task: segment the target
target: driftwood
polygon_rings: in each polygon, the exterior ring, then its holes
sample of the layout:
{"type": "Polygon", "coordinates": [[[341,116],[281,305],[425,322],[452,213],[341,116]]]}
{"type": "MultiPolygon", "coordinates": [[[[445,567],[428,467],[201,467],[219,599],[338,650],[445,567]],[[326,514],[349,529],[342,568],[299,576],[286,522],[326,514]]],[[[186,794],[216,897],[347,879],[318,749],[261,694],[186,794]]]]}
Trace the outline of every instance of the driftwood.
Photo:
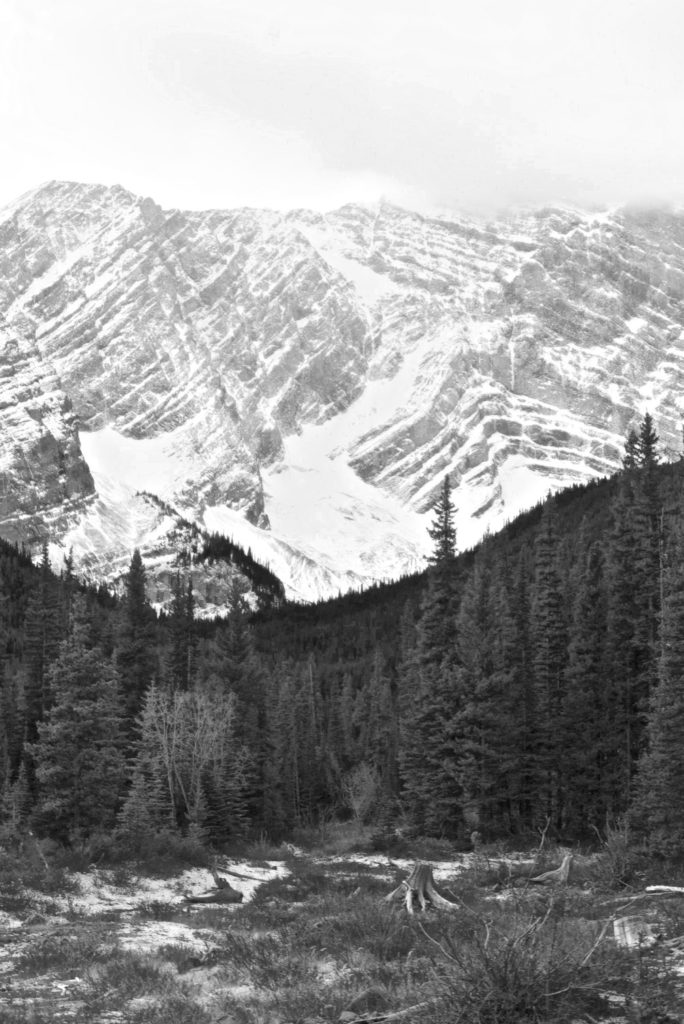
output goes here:
{"type": "Polygon", "coordinates": [[[426,911],[428,902],[437,909],[452,911],[458,909],[458,905],[446,899],[437,892],[435,886],[432,867],[427,864],[417,863],[407,878],[395,889],[385,897],[386,903],[402,899],[409,914],[414,914],[414,901],[418,902],[422,911],[426,911]]]}
{"type": "Polygon", "coordinates": [[[195,896],[189,894],[185,894],[184,898],[186,902],[197,904],[232,904],[242,902],[243,895],[230,887],[228,888],[214,889],[202,894],[195,896]]]}
{"type": "Polygon", "coordinates": [[[226,879],[220,876],[213,870],[211,871],[215,884],[215,888],[195,896],[190,894],[185,894],[185,898],[186,902],[204,904],[218,903],[221,904],[232,904],[242,902],[244,896],[240,892],[234,889],[226,879]]]}
{"type": "Polygon", "coordinates": [[[382,1024],[387,1021],[397,1020],[414,1013],[423,1011],[434,1007],[438,1004],[439,1000],[433,999],[395,1011],[373,1015],[364,1015],[355,1017],[344,1014],[340,1019],[344,1019],[345,1024],[382,1024]]]}
{"type": "Polygon", "coordinates": [[[569,877],[570,866],[572,862],[572,852],[565,855],[560,866],[556,869],[545,872],[535,877],[529,879],[530,883],[550,885],[555,884],[567,884],[569,877]]]}
{"type": "MultiPolygon", "coordinates": [[[[262,882],[263,878],[251,875],[243,874],[225,867],[221,869],[227,874],[245,880],[250,880],[262,882]]],[[[216,871],[212,870],[211,872],[217,886],[218,887],[222,887],[222,883],[229,884],[227,880],[218,875],[216,871]]]]}

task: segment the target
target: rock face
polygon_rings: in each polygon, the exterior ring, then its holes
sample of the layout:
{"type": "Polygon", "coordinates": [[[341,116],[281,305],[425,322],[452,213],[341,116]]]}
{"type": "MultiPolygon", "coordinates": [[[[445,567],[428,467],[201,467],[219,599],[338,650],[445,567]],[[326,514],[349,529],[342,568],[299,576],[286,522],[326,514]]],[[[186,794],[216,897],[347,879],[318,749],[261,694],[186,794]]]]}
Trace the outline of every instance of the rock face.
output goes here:
{"type": "Polygon", "coordinates": [[[467,220],[430,219],[392,207],[348,206],[325,216],[303,211],[166,211],[121,189],[52,182],[0,212],[0,409],[0,533],[34,543],[48,533],[95,574],[114,576],[124,568],[134,545],[157,556],[170,549],[173,527],[147,493],[198,525],[231,535],[284,580],[292,596],[308,599],[418,568],[427,549],[426,513],[446,472],[454,484],[461,547],[471,543],[553,489],[616,469],[626,431],[648,408],[665,443],[677,448],[684,414],[684,215],[674,211],[625,209],[597,215],[551,208],[489,225],[467,220]]]}

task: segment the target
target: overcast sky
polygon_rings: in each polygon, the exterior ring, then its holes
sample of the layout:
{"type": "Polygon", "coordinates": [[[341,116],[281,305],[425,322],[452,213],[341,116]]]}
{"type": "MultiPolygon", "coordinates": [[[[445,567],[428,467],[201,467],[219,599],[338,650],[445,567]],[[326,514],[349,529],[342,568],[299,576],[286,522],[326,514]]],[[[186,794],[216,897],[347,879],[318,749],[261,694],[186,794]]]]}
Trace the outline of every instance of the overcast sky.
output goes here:
{"type": "Polygon", "coordinates": [[[196,208],[250,206],[332,208],[347,201],[387,199],[407,206],[491,213],[507,206],[561,201],[582,205],[608,205],[632,199],[682,200],[684,196],[684,4],[679,0],[505,0],[314,0],[0,0],[0,141],[0,205],[51,178],[121,184],[168,207],[196,208]]]}

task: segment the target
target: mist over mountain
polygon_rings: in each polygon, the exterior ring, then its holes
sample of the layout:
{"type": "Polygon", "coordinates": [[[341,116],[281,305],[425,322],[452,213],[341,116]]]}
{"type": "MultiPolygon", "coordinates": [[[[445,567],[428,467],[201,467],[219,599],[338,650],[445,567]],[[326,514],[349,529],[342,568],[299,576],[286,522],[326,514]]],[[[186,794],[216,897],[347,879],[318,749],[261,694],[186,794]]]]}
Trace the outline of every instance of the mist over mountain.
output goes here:
{"type": "MultiPolygon", "coordinates": [[[[4,424],[0,446],[0,535],[36,545],[45,537],[65,551],[72,547],[77,567],[102,580],[118,578],[139,546],[165,601],[182,530],[196,528],[229,536],[281,578],[290,597],[311,600],[422,568],[428,548],[427,511],[446,473],[453,484],[460,548],[467,547],[552,491],[617,469],[627,428],[649,409],[665,446],[679,450],[684,406],[684,214],[677,210],[628,208],[599,213],[547,208],[488,224],[464,218],[429,218],[391,206],[346,206],[329,214],[240,210],[196,212],[167,211],[118,187],[55,182],[28,194],[0,213],[0,394],[4,424]]],[[[223,584],[216,578],[201,598],[207,610],[221,606],[223,584]]]]}

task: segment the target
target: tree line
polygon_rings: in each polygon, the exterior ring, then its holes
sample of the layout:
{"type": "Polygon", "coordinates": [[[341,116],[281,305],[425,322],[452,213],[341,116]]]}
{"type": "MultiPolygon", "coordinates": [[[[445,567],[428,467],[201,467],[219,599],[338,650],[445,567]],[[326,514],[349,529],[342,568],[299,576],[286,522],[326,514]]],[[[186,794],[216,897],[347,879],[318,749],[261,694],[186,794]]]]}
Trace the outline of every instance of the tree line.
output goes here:
{"type": "Polygon", "coordinates": [[[169,615],[156,615],[145,598],[145,570],[139,551],[133,554],[122,599],[79,585],[70,562],[55,576],[46,557],[35,567],[24,551],[3,544],[0,554],[0,648],[3,652],[0,745],[1,828],[31,827],[63,843],[106,834],[136,850],[160,836],[189,835],[217,846],[254,832],[280,837],[330,814],[357,816],[388,830],[401,827],[466,842],[474,830],[486,838],[523,837],[545,826],[564,839],[587,839],[622,819],[658,854],[674,854],[684,835],[684,532],[682,517],[683,463],[660,464],[654,423],[648,415],[627,438],[621,473],[555,495],[470,551],[458,555],[450,480],[445,479],[433,511],[431,562],[421,574],[313,606],[282,605],[253,614],[236,575],[225,618],[201,625],[194,617],[191,578],[179,571],[169,615]]]}

